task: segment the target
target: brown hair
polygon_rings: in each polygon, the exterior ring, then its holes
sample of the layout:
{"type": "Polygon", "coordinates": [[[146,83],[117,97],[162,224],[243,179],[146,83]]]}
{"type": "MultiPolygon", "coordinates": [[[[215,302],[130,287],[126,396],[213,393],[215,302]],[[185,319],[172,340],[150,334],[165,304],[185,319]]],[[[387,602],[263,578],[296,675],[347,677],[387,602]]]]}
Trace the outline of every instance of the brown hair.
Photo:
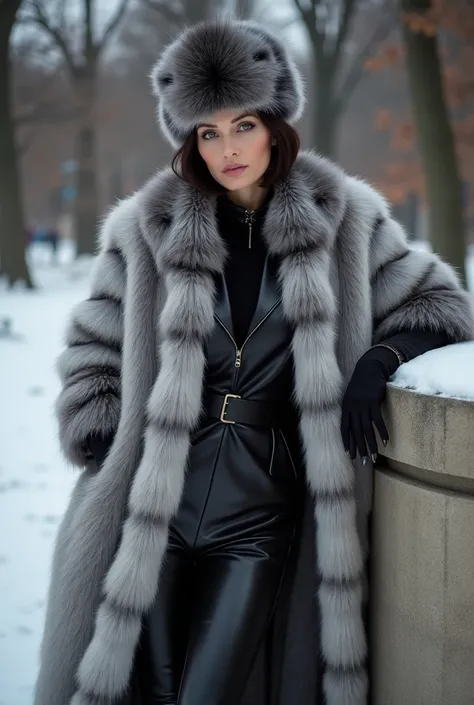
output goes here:
{"type": "MultiPolygon", "coordinates": [[[[271,141],[275,140],[276,145],[271,147],[271,156],[269,166],[263,175],[260,183],[261,187],[268,187],[286,178],[294,163],[300,148],[300,139],[296,130],[281,118],[258,112],[258,116],[269,131],[271,141]]],[[[172,168],[176,175],[207,195],[223,195],[227,190],[213,178],[205,162],[200,155],[197,142],[198,138],[197,129],[194,129],[174,156],[172,162],[172,168]]]]}

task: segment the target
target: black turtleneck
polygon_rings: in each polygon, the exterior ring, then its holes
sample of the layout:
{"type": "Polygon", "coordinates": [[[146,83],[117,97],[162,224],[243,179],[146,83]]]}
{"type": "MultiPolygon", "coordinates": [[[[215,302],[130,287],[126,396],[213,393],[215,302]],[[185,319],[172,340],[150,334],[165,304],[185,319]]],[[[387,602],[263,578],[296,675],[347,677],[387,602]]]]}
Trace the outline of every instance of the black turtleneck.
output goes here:
{"type": "Polygon", "coordinates": [[[266,254],[266,250],[262,235],[262,226],[271,196],[270,192],[265,204],[253,211],[249,211],[242,207],[235,204],[225,196],[218,198],[217,214],[220,232],[227,246],[228,256],[225,272],[225,278],[228,292],[235,338],[238,346],[241,346],[248,334],[251,322],[257,303],[266,254]],[[252,218],[251,247],[249,247],[250,221],[252,218]]]}

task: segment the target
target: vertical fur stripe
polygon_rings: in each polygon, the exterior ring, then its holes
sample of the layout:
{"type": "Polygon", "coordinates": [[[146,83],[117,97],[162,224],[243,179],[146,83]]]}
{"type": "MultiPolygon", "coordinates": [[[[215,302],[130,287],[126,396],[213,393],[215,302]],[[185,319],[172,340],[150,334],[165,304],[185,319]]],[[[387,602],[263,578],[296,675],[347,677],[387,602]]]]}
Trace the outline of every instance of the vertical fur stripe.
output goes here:
{"type": "Polygon", "coordinates": [[[189,431],[166,431],[158,427],[151,426],[146,430],[144,454],[133,483],[130,496],[130,508],[135,513],[141,513],[158,517],[168,522],[176,511],[180,502],[186,462],[189,446],[189,431]]]}
{"type": "Polygon", "coordinates": [[[96,703],[93,699],[89,697],[84,695],[84,696],[79,693],[76,693],[73,697],[71,701],[70,705],[96,705],[96,703]]]}
{"type": "Polygon", "coordinates": [[[295,392],[301,408],[310,407],[317,410],[323,406],[336,404],[340,400],[341,392],[341,377],[334,351],[335,342],[334,335],[334,327],[329,322],[321,323],[317,326],[301,325],[295,328],[293,339],[293,351],[295,363],[295,392]],[[313,357],[317,360],[317,364],[307,364],[313,357]]]}
{"type": "Polygon", "coordinates": [[[149,400],[148,411],[150,420],[154,423],[170,427],[174,426],[192,428],[197,422],[201,407],[201,394],[202,380],[205,364],[205,355],[200,341],[180,340],[165,340],[161,348],[161,372],[155,384],[149,400]]]}
{"type": "Polygon", "coordinates": [[[362,553],[359,539],[354,529],[356,525],[356,506],[354,498],[348,499],[344,498],[331,501],[323,500],[317,500],[315,513],[318,527],[317,538],[317,548],[320,571],[323,578],[344,581],[360,576],[363,566],[362,553]]]}
{"type": "Polygon", "coordinates": [[[299,323],[306,321],[310,322],[316,317],[325,320],[330,320],[334,318],[336,307],[335,298],[328,279],[322,279],[317,276],[320,269],[329,267],[329,253],[321,248],[300,252],[296,252],[284,259],[281,269],[281,277],[286,285],[283,292],[283,304],[288,320],[299,323]]]}
{"type": "Polygon", "coordinates": [[[155,594],[158,580],[159,566],[167,544],[168,535],[167,526],[156,525],[150,522],[138,522],[133,514],[125,522],[122,542],[113,564],[107,576],[105,584],[105,591],[108,598],[123,607],[132,609],[136,611],[143,611],[149,608],[153,601],[155,594]]]}
{"type": "MultiPolygon", "coordinates": [[[[332,501],[318,500],[315,509],[317,532],[316,538],[318,571],[321,575],[336,580],[358,576],[362,571],[362,552],[357,530],[355,500],[346,496],[354,485],[354,471],[346,456],[343,461],[338,402],[342,396],[342,376],[336,356],[336,307],[330,281],[330,260],[327,254],[330,238],[327,234],[312,249],[312,256],[290,254],[283,258],[280,273],[283,290],[284,313],[295,326],[292,342],[295,368],[295,397],[301,411],[301,430],[306,450],[305,456],[307,481],[315,496],[322,493],[330,497],[331,490],[335,490],[332,501]],[[309,301],[304,307],[300,300],[304,294],[301,282],[305,283],[309,301]],[[299,266],[291,266],[296,260],[299,266]],[[312,440],[316,436],[319,442],[312,440]],[[343,492],[346,498],[339,496],[343,492]]],[[[341,611],[321,608],[322,652],[326,663],[334,661],[335,650],[331,647],[349,637],[344,658],[352,663],[357,651],[365,651],[365,634],[361,618],[362,594],[354,592],[341,611]],[[327,637],[335,634],[334,642],[327,637]]],[[[292,202],[293,215],[293,223],[302,219],[302,213],[292,202]]],[[[341,705],[333,697],[327,701],[329,705],[341,705]]],[[[295,238],[293,232],[288,232],[285,241],[295,238]]],[[[327,598],[327,587],[319,598],[327,598]]],[[[336,585],[332,588],[336,594],[340,587],[336,585]]],[[[336,659],[336,665],[344,665],[336,659]]],[[[315,223],[311,217],[307,222],[315,223]]]]}
{"type": "Polygon", "coordinates": [[[134,653],[141,629],[141,621],[139,616],[126,616],[110,608],[107,603],[103,603],[98,611],[94,636],[84,656],[79,669],[78,675],[81,688],[85,693],[99,694],[106,698],[113,698],[123,693],[127,686],[133,660],[134,653]]]}
{"type": "Polygon", "coordinates": [[[168,297],[160,318],[160,325],[164,335],[168,336],[176,332],[186,337],[209,335],[214,327],[213,306],[213,299],[215,287],[212,277],[207,274],[177,270],[167,274],[166,278],[167,282],[168,297]],[[176,316],[177,311],[182,315],[176,316]]]}
{"type": "Polygon", "coordinates": [[[366,641],[364,637],[364,632],[361,612],[358,620],[354,620],[354,616],[360,608],[362,601],[362,588],[361,583],[349,586],[340,586],[336,587],[322,583],[319,589],[319,598],[321,610],[330,617],[322,623],[322,644],[324,653],[329,664],[344,667],[359,667],[364,663],[366,656],[366,641]],[[327,628],[338,624],[338,628],[327,628]]]}
{"type": "Polygon", "coordinates": [[[332,705],[366,705],[368,694],[368,680],[366,671],[363,669],[358,669],[354,672],[347,672],[349,673],[329,671],[325,673],[323,685],[325,695],[327,703],[332,705]]]}
{"type": "Polygon", "coordinates": [[[302,413],[300,427],[304,443],[307,471],[307,480],[313,494],[328,494],[332,493],[336,496],[342,493],[351,492],[355,482],[353,465],[345,453],[342,443],[339,426],[340,414],[340,408],[311,413],[302,413]]]}

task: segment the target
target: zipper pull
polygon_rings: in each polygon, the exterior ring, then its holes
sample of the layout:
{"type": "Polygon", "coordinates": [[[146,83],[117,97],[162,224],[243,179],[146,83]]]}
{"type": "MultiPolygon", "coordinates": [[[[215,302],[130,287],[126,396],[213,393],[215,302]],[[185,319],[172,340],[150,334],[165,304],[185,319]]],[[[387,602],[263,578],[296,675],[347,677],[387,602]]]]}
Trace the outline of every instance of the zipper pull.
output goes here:
{"type": "Polygon", "coordinates": [[[236,368],[240,368],[241,364],[241,358],[242,354],[241,350],[237,349],[236,352],[235,366],[236,368]]]}
{"type": "Polygon", "coordinates": [[[255,213],[254,211],[248,212],[250,211],[246,211],[246,217],[245,221],[247,225],[248,223],[249,229],[249,242],[248,240],[249,246],[248,244],[250,250],[251,249],[252,243],[252,228],[255,221],[255,213]]]}

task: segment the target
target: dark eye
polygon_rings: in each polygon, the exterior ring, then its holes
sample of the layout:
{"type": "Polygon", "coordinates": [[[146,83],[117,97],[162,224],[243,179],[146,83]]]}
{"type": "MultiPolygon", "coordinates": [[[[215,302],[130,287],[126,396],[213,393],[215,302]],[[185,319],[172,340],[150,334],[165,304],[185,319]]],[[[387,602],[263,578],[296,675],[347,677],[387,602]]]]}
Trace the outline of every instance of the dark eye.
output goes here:
{"type": "Polygon", "coordinates": [[[215,131],[209,130],[206,131],[201,133],[201,138],[207,140],[212,139],[212,135],[213,136],[216,134],[215,131]]]}
{"type": "Polygon", "coordinates": [[[263,50],[259,50],[261,51],[256,52],[253,56],[254,61],[265,61],[269,59],[269,55],[267,51],[263,50]]]}
{"type": "Polygon", "coordinates": [[[170,75],[163,75],[165,76],[161,76],[159,79],[160,84],[165,85],[169,85],[173,83],[173,77],[170,75]]]}

